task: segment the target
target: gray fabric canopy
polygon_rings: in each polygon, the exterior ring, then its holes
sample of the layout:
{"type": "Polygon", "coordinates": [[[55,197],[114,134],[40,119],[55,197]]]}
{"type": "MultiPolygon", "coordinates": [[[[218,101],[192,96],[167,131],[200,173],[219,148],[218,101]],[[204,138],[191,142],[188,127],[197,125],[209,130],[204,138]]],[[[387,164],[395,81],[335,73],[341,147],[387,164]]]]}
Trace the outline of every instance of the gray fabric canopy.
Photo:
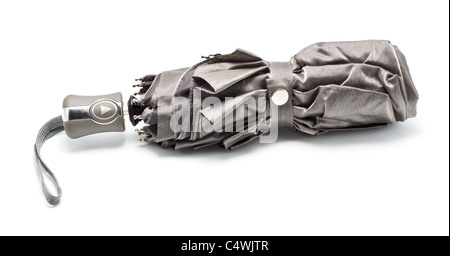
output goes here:
{"type": "Polygon", "coordinates": [[[136,99],[142,106],[143,112],[138,118],[145,122],[143,133],[148,141],[154,142],[164,147],[183,148],[196,148],[216,144],[231,149],[244,144],[266,133],[263,128],[265,123],[270,120],[270,98],[273,92],[281,88],[287,91],[289,95],[288,102],[279,109],[279,125],[291,127],[295,130],[316,136],[327,131],[367,128],[381,126],[399,121],[403,121],[416,115],[416,105],[418,98],[405,58],[398,48],[388,41],[370,40],[371,41],[319,43],[307,47],[291,58],[289,62],[268,62],[249,52],[239,49],[230,54],[212,56],[192,67],[163,72],[158,75],[149,75],[140,79],[141,91],[136,95],[136,99]],[[202,100],[212,96],[220,100],[221,107],[202,107],[195,100],[195,95],[200,95],[202,100]],[[224,125],[230,116],[234,117],[232,125],[235,129],[239,122],[244,123],[245,131],[226,130],[224,125]],[[184,116],[186,122],[179,122],[183,129],[174,131],[170,124],[180,116],[184,116]],[[219,124],[223,129],[208,131],[202,129],[204,122],[214,125],[219,124]],[[258,111],[250,111],[247,103],[251,99],[256,99],[258,111]],[[246,105],[246,114],[238,117],[239,107],[246,105]],[[263,107],[257,99],[268,98],[263,107]]]}

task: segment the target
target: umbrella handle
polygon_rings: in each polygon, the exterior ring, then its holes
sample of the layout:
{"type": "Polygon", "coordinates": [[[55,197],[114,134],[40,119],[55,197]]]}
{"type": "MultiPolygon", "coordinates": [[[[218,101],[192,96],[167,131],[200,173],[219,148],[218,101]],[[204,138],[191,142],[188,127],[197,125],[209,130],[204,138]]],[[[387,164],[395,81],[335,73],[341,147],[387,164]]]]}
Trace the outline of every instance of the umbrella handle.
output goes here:
{"type": "Polygon", "coordinates": [[[74,139],[93,134],[107,132],[125,132],[124,110],[123,106],[122,93],[114,93],[112,94],[94,96],[88,96],[70,95],[65,98],[63,102],[63,119],[64,129],[68,137],[74,139]]]}
{"type": "Polygon", "coordinates": [[[62,191],[56,177],[42,159],[40,152],[44,143],[55,135],[64,131],[68,137],[75,139],[92,134],[106,132],[121,132],[125,131],[125,127],[124,116],[126,112],[123,107],[122,97],[121,93],[114,93],[112,94],[93,96],[86,96],[70,95],[65,98],[63,104],[63,114],[48,121],[39,131],[34,147],[34,151],[37,168],[42,187],[43,194],[49,204],[53,206],[58,204],[62,195],[62,191]],[[52,184],[56,190],[56,194],[50,191],[45,176],[52,184]]]}

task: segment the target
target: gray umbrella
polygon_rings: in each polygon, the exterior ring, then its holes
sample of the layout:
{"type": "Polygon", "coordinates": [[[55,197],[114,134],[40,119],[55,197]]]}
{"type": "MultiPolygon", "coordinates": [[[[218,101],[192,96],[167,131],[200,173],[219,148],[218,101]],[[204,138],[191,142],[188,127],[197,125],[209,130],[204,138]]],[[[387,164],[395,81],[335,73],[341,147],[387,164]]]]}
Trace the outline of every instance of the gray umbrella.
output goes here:
{"type": "MultiPolygon", "coordinates": [[[[133,126],[143,121],[145,125],[137,131],[143,136],[142,141],[153,142],[161,146],[177,149],[188,148],[198,148],[217,144],[230,150],[260,137],[261,142],[273,142],[276,138],[278,126],[289,127],[297,131],[313,135],[333,131],[379,127],[415,116],[418,97],[405,58],[398,48],[387,41],[370,40],[353,42],[320,43],[309,46],[295,55],[287,62],[268,62],[253,54],[240,49],[225,55],[216,54],[208,56],[205,60],[191,67],[168,71],[138,79],[140,90],[128,101],[128,112],[133,126]]],[[[69,137],[75,138],[99,132],[124,131],[124,110],[121,93],[90,97],[69,95],[63,102],[63,116],[52,119],[41,128],[35,146],[35,155],[45,197],[51,205],[57,205],[61,196],[61,190],[53,174],[41,158],[40,149],[45,141],[60,132],[65,131],[69,137]],[[44,175],[48,176],[57,188],[57,195],[53,195],[46,186],[44,175]]]]}
{"type": "Polygon", "coordinates": [[[130,109],[137,110],[131,117],[134,124],[141,120],[147,125],[139,132],[146,135],[145,141],[154,142],[164,147],[172,147],[176,149],[191,147],[196,148],[216,144],[231,149],[257,138],[268,132],[267,125],[274,113],[278,115],[277,125],[292,127],[296,131],[314,135],[331,131],[377,127],[416,116],[417,91],[414,86],[403,54],[388,41],[371,40],[354,42],[320,43],[309,46],[293,56],[289,62],[268,62],[249,52],[239,49],[230,54],[210,56],[204,61],[192,67],[163,72],[156,76],[150,75],[139,79],[141,90],[130,102],[130,109]],[[270,111],[270,102],[278,106],[278,113],[270,111]],[[174,130],[173,122],[177,122],[182,127],[174,130]],[[202,129],[206,125],[212,125],[214,129],[202,129]],[[202,104],[206,99],[215,104],[202,104]],[[239,123],[246,129],[236,129],[239,123]],[[281,104],[272,100],[281,100],[281,104]],[[226,120],[231,120],[226,127],[226,120]]]}

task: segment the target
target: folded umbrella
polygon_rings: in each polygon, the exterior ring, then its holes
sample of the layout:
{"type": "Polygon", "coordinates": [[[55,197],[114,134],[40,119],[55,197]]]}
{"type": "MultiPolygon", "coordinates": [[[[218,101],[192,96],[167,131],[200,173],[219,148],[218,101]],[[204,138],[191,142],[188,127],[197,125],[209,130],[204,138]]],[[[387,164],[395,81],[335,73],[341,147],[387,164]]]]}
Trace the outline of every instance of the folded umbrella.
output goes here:
{"type": "Polygon", "coordinates": [[[120,93],[92,97],[70,95],[63,102],[63,116],[50,120],[40,131],[35,146],[35,155],[45,197],[50,205],[57,205],[61,196],[61,190],[55,177],[40,157],[40,149],[45,141],[57,133],[64,131],[72,139],[95,133],[125,130],[124,115],[128,112],[132,124],[144,123],[143,128],[137,130],[143,137],[141,141],[152,142],[164,147],[176,149],[195,148],[218,145],[230,150],[258,138],[263,142],[273,142],[276,138],[279,126],[290,127],[294,130],[312,135],[333,131],[379,127],[415,116],[418,97],[405,58],[398,48],[388,41],[368,40],[370,41],[318,43],[305,48],[286,62],[268,62],[249,52],[239,49],[227,55],[216,54],[205,57],[205,60],[191,67],[162,72],[157,75],[148,75],[138,79],[139,92],[130,97],[126,111],[120,93]],[[57,195],[53,195],[47,187],[43,175],[47,175],[57,188],[57,195]]]}
{"type": "Polygon", "coordinates": [[[315,135],[330,131],[374,127],[405,120],[416,115],[416,106],[418,95],[414,86],[403,54],[388,41],[373,41],[320,43],[307,47],[291,58],[290,62],[268,62],[249,52],[239,49],[228,55],[216,55],[190,68],[167,71],[156,76],[150,75],[140,79],[141,90],[132,100],[132,105],[139,110],[131,116],[133,124],[142,119],[146,125],[140,133],[147,136],[145,140],[154,142],[164,147],[182,148],[189,147],[195,148],[215,144],[228,148],[234,148],[265,134],[264,123],[270,119],[269,106],[257,106],[259,111],[248,111],[247,115],[238,115],[239,109],[246,105],[247,101],[256,102],[260,98],[266,98],[267,105],[275,92],[287,95],[287,102],[280,107],[278,125],[288,126],[297,131],[315,135]],[[243,132],[231,129],[228,133],[223,126],[211,131],[205,131],[201,128],[205,122],[214,125],[218,122],[223,125],[227,118],[234,121],[234,125],[241,122],[244,126],[253,128],[243,132]],[[170,122],[177,116],[186,117],[185,125],[181,131],[170,129],[170,122]],[[199,103],[211,98],[220,103],[210,107],[196,108],[194,95],[198,95],[199,103]],[[188,99],[182,113],[173,109],[174,99],[179,97],[188,99]],[[249,119],[254,121],[249,123],[243,119],[249,119]],[[228,104],[226,98],[233,98],[228,104]]]}

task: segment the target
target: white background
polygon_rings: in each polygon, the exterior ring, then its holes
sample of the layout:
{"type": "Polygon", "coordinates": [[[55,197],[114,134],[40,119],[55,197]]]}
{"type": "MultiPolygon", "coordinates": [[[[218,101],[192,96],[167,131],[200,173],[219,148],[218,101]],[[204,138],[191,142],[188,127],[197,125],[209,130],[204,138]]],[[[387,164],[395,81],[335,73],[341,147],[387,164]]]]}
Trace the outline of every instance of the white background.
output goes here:
{"type": "Polygon", "coordinates": [[[0,1],[0,80],[1,100],[0,235],[449,235],[449,20],[448,1],[208,1],[0,1]],[[71,141],[63,134],[49,141],[43,149],[43,157],[59,178],[64,194],[61,205],[51,210],[44,202],[33,159],[33,143],[40,126],[52,117],[60,114],[62,99],[69,94],[93,95],[122,91],[127,98],[132,92],[133,79],[143,75],[192,65],[200,61],[200,56],[215,53],[228,53],[239,47],[250,51],[269,61],[285,61],[309,44],[321,41],[360,40],[365,39],[386,39],[399,46],[407,58],[420,98],[417,117],[382,129],[328,134],[316,137],[285,131],[276,144],[252,144],[231,152],[219,148],[177,152],[139,143],[129,122],[126,134],[104,134],[71,141]]]}

